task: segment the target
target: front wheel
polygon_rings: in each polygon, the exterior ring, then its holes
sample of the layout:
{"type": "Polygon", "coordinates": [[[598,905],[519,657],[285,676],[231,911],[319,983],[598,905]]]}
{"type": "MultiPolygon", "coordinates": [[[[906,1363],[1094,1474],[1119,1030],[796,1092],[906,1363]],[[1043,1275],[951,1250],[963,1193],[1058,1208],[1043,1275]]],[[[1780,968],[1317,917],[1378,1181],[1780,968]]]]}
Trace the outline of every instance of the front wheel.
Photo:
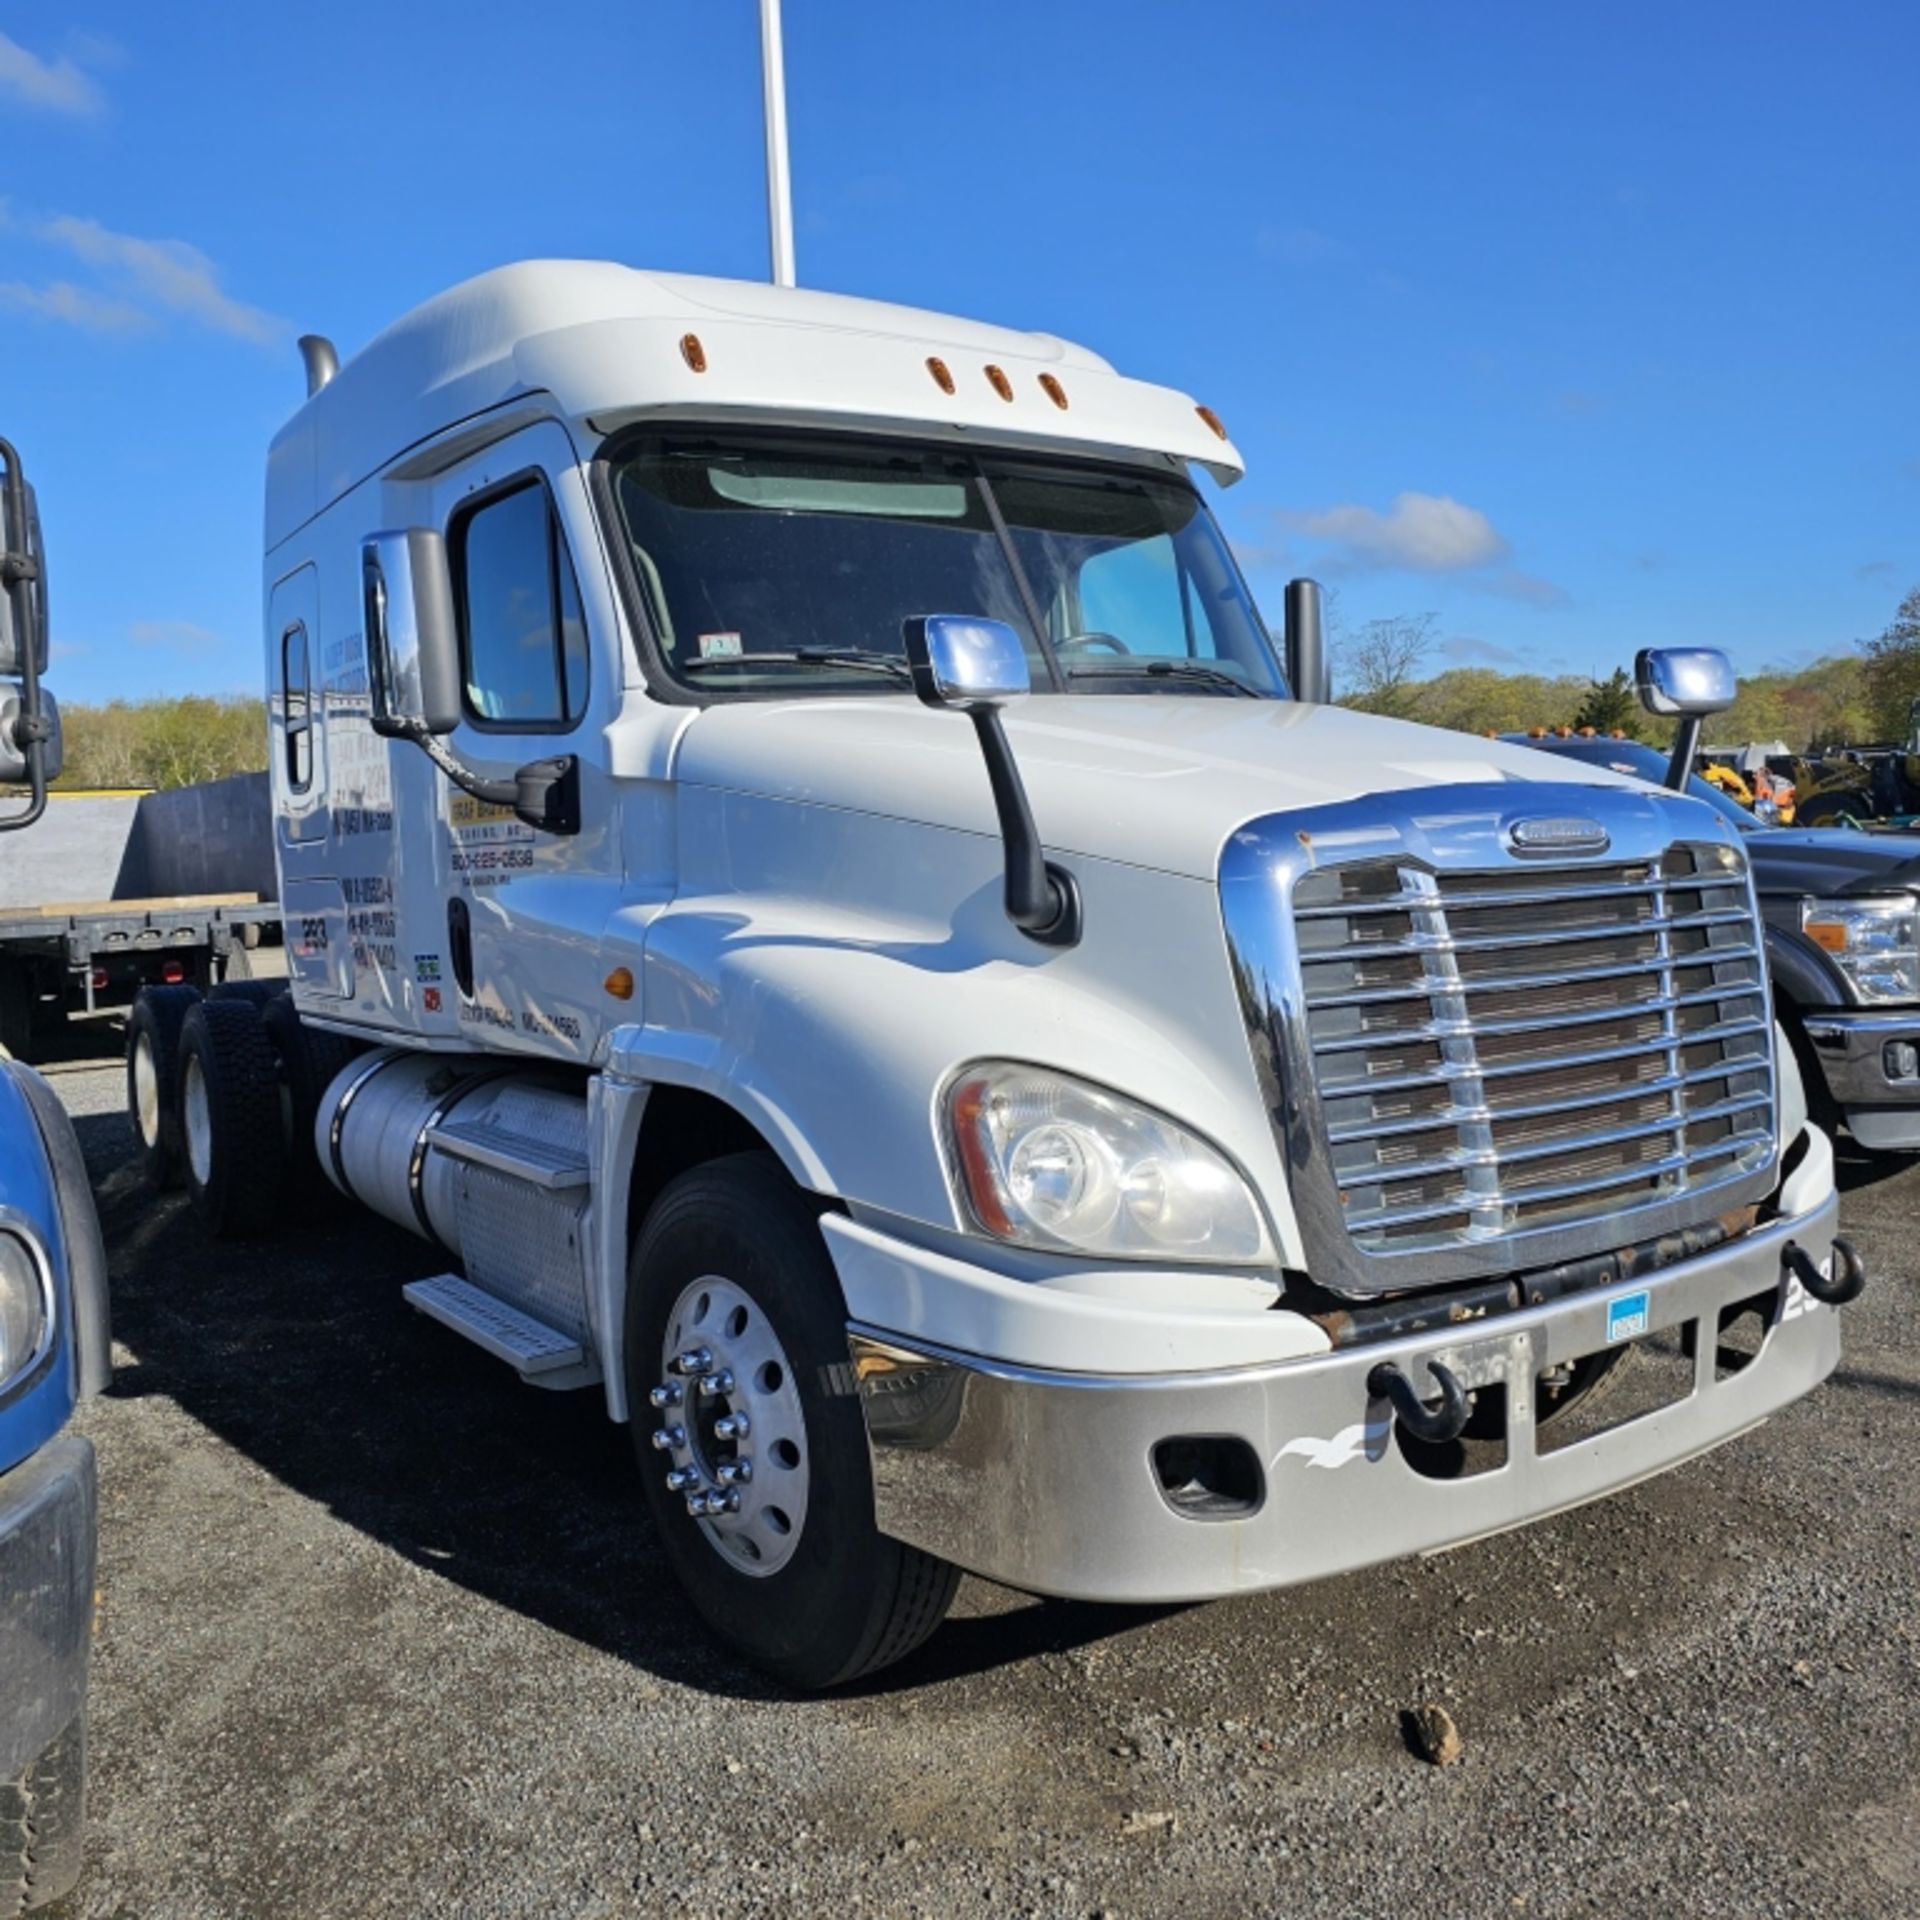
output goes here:
{"type": "Polygon", "coordinates": [[[0,1913],[9,1914],[35,1909],[63,1896],[77,1881],[81,1872],[86,1770],[85,1708],[20,1776],[0,1782],[0,1913]]]}
{"type": "Polygon", "coordinates": [[[945,1617],[959,1570],[878,1533],[865,1425],[849,1375],[844,1302],[810,1202],[769,1155],[745,1153],[699,1167],[672,1181],[648,1215],[629,1272],[625,1359],[631,1421],[646,1492],[670,1567],[707,1626],[752,1664],[799,1689],[827,1688],[891,1664],[920,1644],[945,1617]]]}

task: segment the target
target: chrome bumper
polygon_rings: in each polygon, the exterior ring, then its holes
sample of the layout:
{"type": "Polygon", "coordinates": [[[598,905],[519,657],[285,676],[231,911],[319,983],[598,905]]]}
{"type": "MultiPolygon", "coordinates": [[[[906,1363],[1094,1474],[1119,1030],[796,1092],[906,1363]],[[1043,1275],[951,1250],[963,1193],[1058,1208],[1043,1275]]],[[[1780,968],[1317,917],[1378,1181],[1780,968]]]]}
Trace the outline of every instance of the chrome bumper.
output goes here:
{"type": "Polygon", "coordinates": [[[1809,1013],[1802,1021],[1834,1101],[1846,1114],[1849,1127],[1863,1146],[1879,1150],[1920,1149],[1920,1072],[1890,1071],[1890,1050],[1906,1046],[1920,1056],[1920,1007],[1879,1011],[1837,1011],[1809,1013]]]}
{"type": "Polygon", "coordinates": [[[851,1358],[871,1442],[878,1523],[884,1532],[989,1578],[1031,1592],[1101,1601],[1173,1602],[1290,1585],[1498,1532],[1623,1488],[1722,1443],[1806,1393],[1838,1364],[1838,1315],[1782,1279],[1782,1247],[1791,1238],[1819,1262],[1829,1258],[1838,1209],[1831,1196],[1810,1211],[1646,1278],[1459,1330],[1226,1373],[1115,1377],[1036,1371],[936,1349],[864,1326],[850,1327],[851,1358]],[[1691,1390],[1674,1403],[1546,1454],[1535,1450],[1534,1382],[1542,1371],[1609,1346],[1609,1306],[1643,1293],[1649,1297],[1633,1335],[1697,1325],[1691,1390]],[[1469,1477],[1442,1480],[1416,1470],[1399,1446],[1387,1402],[1369,1396],[1367,1377],[1381,1361],[1396,1361],[1422,1381],[1427,1360],[1444,1362],[1468,1388],[1503,1384],[1509,1421],[1505,1464],[1469,1477]],[[1197,1517],[1170,1504],[1152,1464],[1156,1444],[1183,1436],[1244,1441],[1260,1467],[1256,1501],[1237,1517],[1197,1517]],[[1771,1292],[1769,1328],[1757,1358],[1735,1374],[1714,1377],[1718,1309],[1771,1292]]]}

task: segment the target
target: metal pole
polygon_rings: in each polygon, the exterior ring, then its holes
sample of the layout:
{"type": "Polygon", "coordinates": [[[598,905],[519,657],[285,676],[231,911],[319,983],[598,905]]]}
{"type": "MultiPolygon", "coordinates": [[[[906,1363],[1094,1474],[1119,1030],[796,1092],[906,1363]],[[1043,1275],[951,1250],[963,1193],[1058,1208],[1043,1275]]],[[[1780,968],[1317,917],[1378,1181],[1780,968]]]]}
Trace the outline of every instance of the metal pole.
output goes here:
{"type": "Polygon", "coordinates": [[[787,132],[780,0],[760,0],[771,276],[774,285],[790,287],[796,285],[787,132]]]}

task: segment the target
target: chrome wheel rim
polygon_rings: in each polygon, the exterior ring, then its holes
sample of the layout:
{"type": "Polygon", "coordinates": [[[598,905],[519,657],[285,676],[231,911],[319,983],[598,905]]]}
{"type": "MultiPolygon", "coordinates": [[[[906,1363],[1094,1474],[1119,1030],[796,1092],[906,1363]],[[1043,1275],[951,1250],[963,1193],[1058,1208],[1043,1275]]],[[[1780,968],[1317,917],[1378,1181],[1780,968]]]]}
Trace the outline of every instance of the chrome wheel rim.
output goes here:
{"type": "Polygon", "coordinates": [[[135,1118],[143,1145],[150,1149],[158,1144],[160,1129],[160,1104],[159,1081],[151,1037],[144,1032],[136,1037],[133,1056],[133,1077],[135,1118]]]}
{"type": "Polygon", "coordinates": [[[195,1183],[204,1190],[210,1183],[212,1164],[211,1122],[209,1098],[203,1070],[197,1056],[189,1052],[184,1064],[182,1082],[182,1099],[184,1126],[189,1164],[195,1183]]]}
{"type": "Polygon", "coordinates": [[[767,1315],[748,1291],[724,1276],[704,1276],[684,1289],[668,1315],[658,1384],[650,1396],[656,1422],[653,1440],[671,1491],[681,1495],[708,1544],[730,1568],[753,1577],[767,1577],[783,1568],[797,1548],[805,1523],[810,1487],[810,1449],[794,1369],[767,1315]]]}

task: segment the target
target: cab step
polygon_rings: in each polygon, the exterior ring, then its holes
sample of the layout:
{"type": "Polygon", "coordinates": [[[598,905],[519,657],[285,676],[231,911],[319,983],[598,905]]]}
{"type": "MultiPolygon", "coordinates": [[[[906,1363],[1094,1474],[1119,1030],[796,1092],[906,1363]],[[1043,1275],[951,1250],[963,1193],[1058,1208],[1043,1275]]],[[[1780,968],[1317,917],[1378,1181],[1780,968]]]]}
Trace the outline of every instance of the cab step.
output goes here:
{"type": "Polygon", "coordinates": [[[579,1342],[452,1273],[406,1284],[401,1291],[408,1303],[531,1378],[585,1365],[586,1356],[579,1342]]]}
{"type": "Polygon", "coordinates": [[[450,1157],[505,1174],[537,1189],[555,1192],[586,1188],[591,1178],[586,1153],[570,1142],[536,1138],[502,1125],[489,1116],[471,1120],[449,1119],[432,1127],[425,1143],[450,1157]]]}

